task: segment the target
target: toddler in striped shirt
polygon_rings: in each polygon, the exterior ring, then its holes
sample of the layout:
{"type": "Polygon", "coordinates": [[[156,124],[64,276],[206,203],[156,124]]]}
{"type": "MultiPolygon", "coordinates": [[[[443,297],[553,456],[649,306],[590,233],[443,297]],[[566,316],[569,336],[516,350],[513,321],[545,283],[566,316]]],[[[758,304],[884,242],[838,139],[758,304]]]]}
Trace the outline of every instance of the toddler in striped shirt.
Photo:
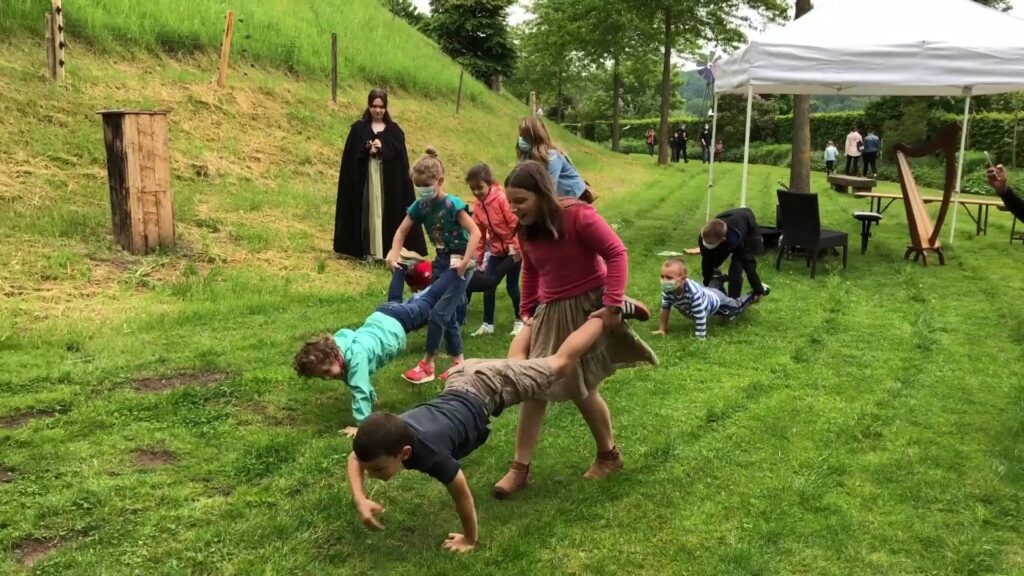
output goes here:
{"type": "MultiPolygon", "coordinates": [[[[749,294],[736,298],[730,298],[721,289],[721,281],[718,276],[714,277],[707,288],[688,276],[687,266],[683,260],[674,258],[666,261],[661,268],[661,279],[662,299],[659,329],[654,334],[667,335],[669,318],[673,308],[695,321],[695,335],[699,338],[705,338],[707,334],[707,322],[710,317],[717,314],[731,320],[746,310],[753,300],[753,295],[749,294]]],[[[766,285],[765,293],[769,292],[766,285]]]]}

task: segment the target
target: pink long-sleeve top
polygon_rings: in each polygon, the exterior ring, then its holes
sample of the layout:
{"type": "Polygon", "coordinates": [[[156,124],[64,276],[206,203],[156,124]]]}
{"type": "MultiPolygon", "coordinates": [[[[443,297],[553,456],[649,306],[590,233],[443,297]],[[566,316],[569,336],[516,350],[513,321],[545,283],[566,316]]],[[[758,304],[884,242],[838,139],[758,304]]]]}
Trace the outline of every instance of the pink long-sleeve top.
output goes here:
{"type": "Polygon", "coordinates": [[[562,230],[558,239],[531,240],[521,238],[523,256],[521,314],[525,317],[531,317],[537,304],[577,297],[604,286],[603,303],[607,306],[622,306],[628,274],[628,259],[626,247],[618,236],[592,206],[574,199],[562,200],[562,230]]]}

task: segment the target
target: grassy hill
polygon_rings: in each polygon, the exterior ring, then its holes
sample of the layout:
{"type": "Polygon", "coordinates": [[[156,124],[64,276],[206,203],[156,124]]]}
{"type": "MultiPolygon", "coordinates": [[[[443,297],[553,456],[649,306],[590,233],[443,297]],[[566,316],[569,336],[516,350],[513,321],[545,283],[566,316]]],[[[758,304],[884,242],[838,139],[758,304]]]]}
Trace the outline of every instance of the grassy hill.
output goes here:
{"type": "MultiPolygon", "coordinates": [[[[36,30],[40,2],[9,0],[0,6],[0,340],[0,551],[0,573],[73,574],[1024,574],[1024,315],[1024,251],[1006,243],[1010,219],[993,211],[989,235],[977,237],[964,217],[947,266],[927,269],[902,262],[906,223],[897,203],[862,257],[855,248],[845,271],[831,259],[813,282],[800,261],[760,265],[773,294],[733,324],[711,322],[709,341],[695,341],[689,323],[674,317],[667,338],[647,336],[652,326],[635,326],[662,359],[659,367],[621,371],[604,384],[627,469],[604,483],[580,479],[593,454],[588,433],[572,405],[551,406],[529,491],[510,502],[494,502],[487,493],[512,456],[516,411],[493,421],[490,441],[463,464],[477,500],[483,542],[466,558],[443,553],[439,542],[458,525],[443,487],[417,473],[368,484],[372,497],[386,506],[385,532],[367,532],[356,522],[343,476],[349,444],[336,433],[351,422],[348,393],[340,383],[299,381],[288,363],[305,336],[359,323],[384,297],[384,271],[335,259],[330,249],[338,157],[348,125],[362,110],[367,89],[379,81],[393,85],[392,111],[408,135],[412,154],[431,143],[441,149],[457,194],[462,172],[476,161],[489,161],[499,174],[509,167],[521,105],[483,90],[455,117],[452,91],[428,84],[432,65],[454,69],[423,39],[367,1],[299,9],[294,23],[283,2],[231,3],[249,22],[275,22],[289,34],[342,27],[368,44],[406,47],[393,66],[414,62],[404,82],[388,62],[375,68],[384,78],[347,75],[338,106],[330,107],[323,70],[274,60],[274,50],[244,54],[223,91],[212,87],[216,57],[204,48],[165,54],[167,34],[216,44],[224,5],[151,3],[155,21],[131,15],[146,3],[67,2],[72,48],[67,86],[48,84],[36,30]],[[179,248],[142,258],[112,248],[101,125],[95,111],[118,106],[169,109],[179,248]],[[210,17],[214,31],[186,35],[210,17]]],[[[699,162],[656,169],[648,158],[616,156],[557,132],[602,195],[599,209],[631,250],[630,293],[652,304],[658,300],[657,251],[690,247],[703,218],[707,176],[699,162]]],[[[425,335],[414,334],[406,353],[374,377],[382,410],[401,411],[436,394],[436,387],[413,388],[398,377],[419,355],[425,335]]],[[[858,237],[850,213],[864,202],[829,192],[817,173],[824,224],[858,237]]],[[[774,213],[773,185],[785,169],[751,167],[750,206],[762,217],[774,213]]],[[[497,336],[468,341],[471,357],[502,357],[508,345],[509,303],[499,292],[497,336]]],[[[727,163],[717,167],[715,210],[737,203],[740,169],[727,163]]],[[[269,43],[300,44],[307,37],[282,34],[269,43]]],[[[470,311],[471,327],[481,318],[478,298],[470,311]]]]}

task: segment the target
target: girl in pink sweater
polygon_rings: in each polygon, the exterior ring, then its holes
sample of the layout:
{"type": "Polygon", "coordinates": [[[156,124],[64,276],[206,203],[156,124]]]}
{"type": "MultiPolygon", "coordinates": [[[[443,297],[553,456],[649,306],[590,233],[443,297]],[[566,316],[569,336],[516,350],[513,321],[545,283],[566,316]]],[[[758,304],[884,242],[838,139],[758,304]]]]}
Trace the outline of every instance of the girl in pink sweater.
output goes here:
{"type": "Polygon", "coordinates": [[[518,235],[523,255],[522,297],[520,311],[525,326],[510,346],[509,359],[538,358],[548,356],[574,331],[591,318],[602,318],[606,329],[601,339],[580,361],[574,376],[560,381],[544,399],[524,402],[520,411],[515,456],[511,469],[493,488],[495,497],[505,498],[527,486],[530,460],[538,440],[547,402],[572,400],[581,412],[597,444],[597,458],[584,475],[588,478],[603,478],[622,468],[622,458],[614,442],[609,409],[596,388],[618,368],[644,363],[657,364],[657,359],[652,350],[635,335],[622,320],[630,317],[646,320],[651,316],[643,305],[624,296],[629,267],[626,249],[619,237],[590,205],[573,198],[557,199],[551,177],[542,165],[531,160],[517,165],[506,182],[506,194],[519,221],[518,235]]]}

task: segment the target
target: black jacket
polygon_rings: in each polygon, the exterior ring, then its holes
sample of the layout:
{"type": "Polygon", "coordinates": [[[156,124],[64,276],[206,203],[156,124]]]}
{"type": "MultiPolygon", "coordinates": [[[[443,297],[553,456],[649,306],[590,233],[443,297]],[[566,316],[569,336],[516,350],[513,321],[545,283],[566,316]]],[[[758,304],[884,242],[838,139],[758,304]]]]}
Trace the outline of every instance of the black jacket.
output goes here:
{"type": "MultiPolygon", "coordinates": [[[[382,233],[385,252],[389,251],[395,233],[405,217],[407,208],[416,200],[410,173],[410,168],[404,133],[396,122],[387,123],[383,131],[375,136],[369,121],[360,120],[352,124],[343,152],[339,174],[333,247],[334,252],[360,258],[368,254],[369,249],[364,240],[364,227],[368,225],[363,210],[370,156],[366,143],[376,138],[381,140],[380,156],[382,161],[382,233]]],[[[403,247],[427,255],[427,247],[421,226],[414,226],[407,237],[403,247]]]]}
{"type": "Polygon", "coordinates": [[[728,228],[727,239],[713,249],[706,249],[698,234],[698,244],[701,252],[703,281],[705,285],[711,280],[714,270],[721,267],[730,256],[741,264],[755,294],[763,293],[763,286],[756,271],[756,256],[763,252],[763,238],[754,213],[749,208],[738,208],[719,213],[715,218],[723,220],[728,228]]]}

